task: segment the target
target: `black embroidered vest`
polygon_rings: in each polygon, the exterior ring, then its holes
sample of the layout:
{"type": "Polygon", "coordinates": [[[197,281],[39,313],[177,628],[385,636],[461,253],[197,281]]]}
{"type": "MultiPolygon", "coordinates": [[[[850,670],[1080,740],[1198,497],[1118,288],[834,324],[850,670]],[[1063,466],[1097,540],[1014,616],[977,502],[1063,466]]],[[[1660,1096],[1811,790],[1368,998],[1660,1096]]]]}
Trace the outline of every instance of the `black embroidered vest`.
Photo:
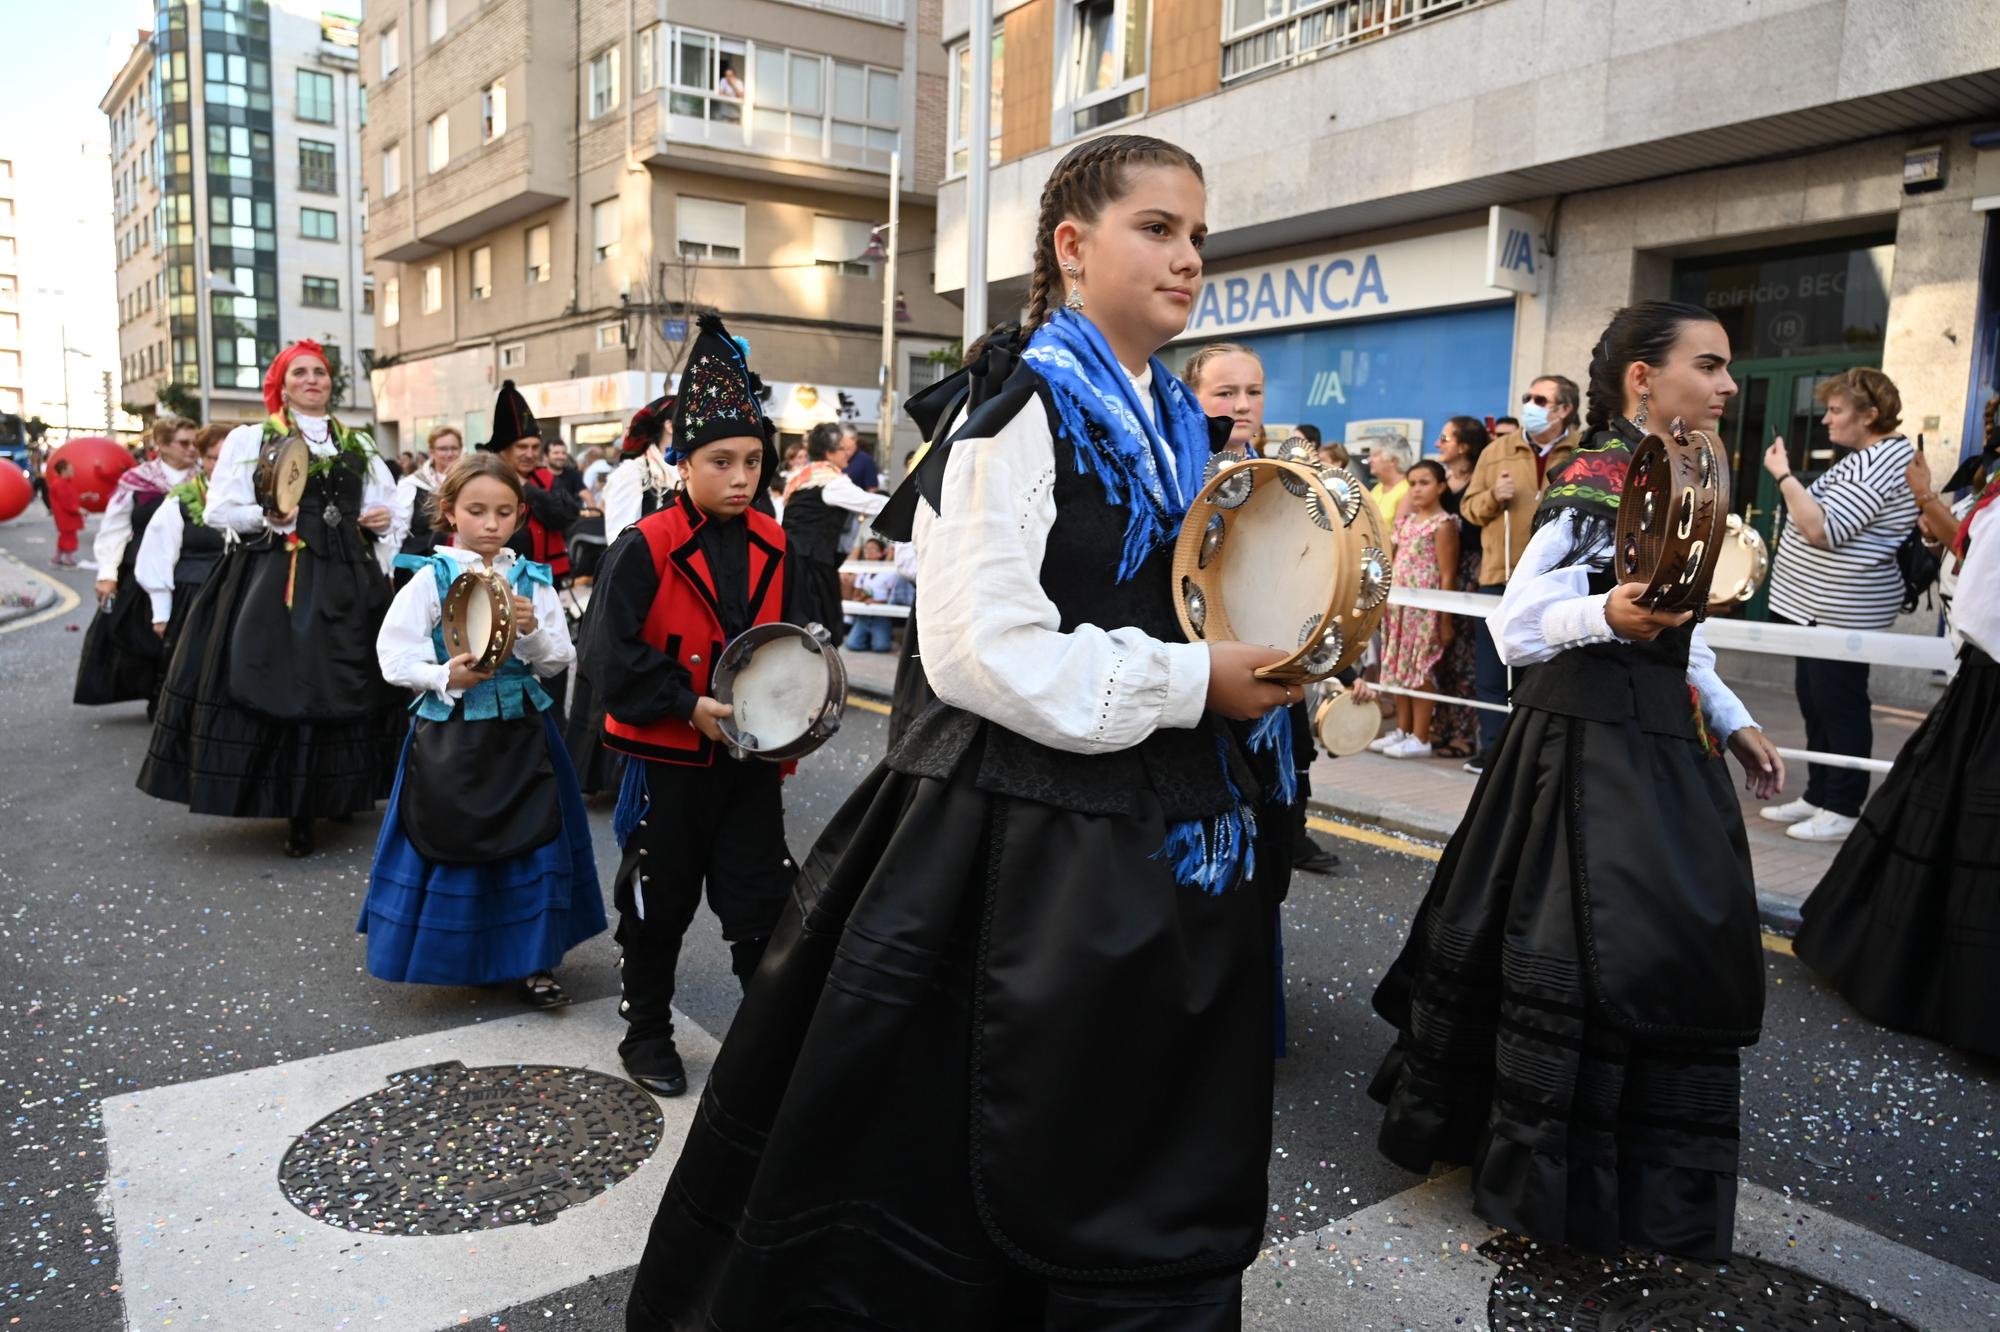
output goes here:
{"type": "Polygon", "coordinates": [[[360,563],[374,558],[358,523],[362,511],[367,463],[363,458],[343,450],[334,457],[331,467],[309,475],[294,528],[308,549],[322,558],[344,563],[360,563]]]}
{"type": "Polygon", "coordinates": [[[822,487],[816,485],[799,489],[784,504],[783,524],[788,548],[797,555],[824,564],[838,565],[842,559],[841,536],[850,515],[848,511],[826,502],[822,487]]]}
{"type": "Polygon", "coordinates": [[[173,577],[176,585],[198,585],[204,582],[220,558],[225,548],[225,539],[222,532],[195,519],[184,500],[182,506],[183,533],[180,553],[175,565],[173,577]]]}
{"type": "MultiPolygon", "coordinates": [[[[901,772],[947,780],[975,747],[979,788],[1087,814],[1130,816],[1139,812],[1138,791],[1151,790],[1170,822],[1211,817],[1258,798],[1259,790],[1226,726],[1210,713],[1193,729],[1161,728],[1131,749],[1085,755],[1051,748],[938,701],[913,722],[888,757],[889,766],[901,772]]],[[[1131,626],[1167,643],[1185,642],[1172,601],[1171,543],[1158,547],[1127,582],[1115,578],[1124,540],[1126,513],[1107,504],[1100,480],[1078,469],[1070,444],[1056,437],[1053,445],[1055,522],[1048,538],[1039,580],[1058,609],[1063,633],[1087,623],[1108,629],[1131,626]]],[[[1048,411],[1051,437],[1058,433],[1055,413],[1035,390],[1041,381],[1025,370],[960,430],[974,448],[1022,410],[1048,411]]]]}
{"type": "MultiPolygon", "coordinates": [[[[1648,642],[1591,644],[1563,651],[1549,661],[1527,669],[1512,695],[1516,704],[1559,715],[1612,724],[1635,718],[1642,732],[1697,739],[1695,708],[1686,675],[1694,629],[1693,620],[1648,642]]],[[[1592,596],[1605,596],[1616,584],[1615,576],[1608,570],[1591,573],[1589,583],[1592,596]]]]}

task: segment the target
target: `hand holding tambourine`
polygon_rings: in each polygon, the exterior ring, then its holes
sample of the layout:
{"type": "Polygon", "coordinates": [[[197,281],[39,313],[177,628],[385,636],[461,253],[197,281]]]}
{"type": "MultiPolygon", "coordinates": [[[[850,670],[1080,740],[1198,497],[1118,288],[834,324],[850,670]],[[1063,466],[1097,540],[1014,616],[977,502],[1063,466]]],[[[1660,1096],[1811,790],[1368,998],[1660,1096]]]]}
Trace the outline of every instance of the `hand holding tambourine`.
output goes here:
{"type": "Polygon", "coordinates": [[[517,594],[511,597],[514,610],[514,622],[517,638],[532,635],[539,628],[532,601],[528,598],[517,594]]]}

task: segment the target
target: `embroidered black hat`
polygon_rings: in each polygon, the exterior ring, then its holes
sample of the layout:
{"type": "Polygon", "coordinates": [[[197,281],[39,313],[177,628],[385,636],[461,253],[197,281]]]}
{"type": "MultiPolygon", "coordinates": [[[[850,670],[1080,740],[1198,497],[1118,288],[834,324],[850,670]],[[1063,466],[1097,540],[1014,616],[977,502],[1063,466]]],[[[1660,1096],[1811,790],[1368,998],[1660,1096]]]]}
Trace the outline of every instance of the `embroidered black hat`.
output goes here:
{"type": "Polygon", "coordinates": [[[521,439],[531,437],[542,438],[542,431],[527,402],[511,379],[504,382],[497,396],[494,409],[492,438],[479,446],[482,451],[502,452],[521,439]]]}
{"type": "Polygon", "coordinates": [[[626,456],[635,456],[661,441],[665,428],[670,424],[676,400],[673,395],[665,395],[643,406],[631,419],[621,443],[621,451],[626,456]]]}
{"type": "Polygon", "coordinates": [[[757,394],[761,384],[749,369],[743,345],[729,334],[718,315],[706,314],[699,317],[697,334],[673,404],[672,422],[674,435],[670,459],[678,462],[705,444],[733,437],[768,438],[767,423],[757,394]]]}

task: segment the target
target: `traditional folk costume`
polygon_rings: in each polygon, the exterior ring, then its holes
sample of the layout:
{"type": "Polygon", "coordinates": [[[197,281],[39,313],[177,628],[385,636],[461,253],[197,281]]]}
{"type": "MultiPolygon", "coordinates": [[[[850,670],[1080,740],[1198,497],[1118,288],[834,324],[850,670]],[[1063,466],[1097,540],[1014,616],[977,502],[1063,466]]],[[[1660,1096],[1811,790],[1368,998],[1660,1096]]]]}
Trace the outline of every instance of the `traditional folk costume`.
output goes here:
{"type": "Polygon", "coordinates": [[[134,579],[146,595],[151,623],[168,625],[161,643],[163,672],[197,593],[218,564],[224,552],[226,539],[222,531],[207,526],[204,519],[208,488],[208,477],[198,467],[191,478],[174,487],[147,525],[134,564],[134,579]]]}
{"type": "Polygon", "coordinates": [[[101,579],[115,579],[117,586],[110,600],[95,613],[83,641],[72,700],[79,705],[101,705],[156,697],[162,668],[160,639],[151,631],[150,603],[138,586],[134,572],[141,539],[170,493],[199,468],[176,469],[156,457],[122,473],[106,509],[93,551],[101,579]]]}
{"type": "Polygon", "coordinates": [[[917,517],[927,674],[941,696],[837,814],[812,852],[716,1063],[637,1272],[627,1323],[633,1330],[857,1325],[900,1329],[1095,1328],[1196,1330],[1239,1326],[1242,1272],[1262,1240],[1271,1102],[1271,901],[1249,880],[1257,793],[1230,729],[1205,711],[1209,649],[1182,641],[1168,577],[1174,536],[1213,444],[1194,396],[1156,360],[1130,376],[1088,320],[1063,311],[1032,336],[1019,371],[906,481],[930,501],[917,517]]]}
{"type": "Polygon", "coordinates": [[[381,550],[390,555],[395,586],[400,590],[412,577],[412,567],[393,561],[396,554],[422,559],[450,544],[451,533],[435,530],[431,510],[433,497],[444,479],[427,458],[420,466],[397,480],[392,509],[392,524],[388,538],[381,545],[381,550]]]}
{"type": "Polygon", "coordinates": [[[554,702],[538,681],[564,672],[575,656],[548,568],[502,548],[491,566],[513,592],[533,601],[537,630],[516,638],[511,655],[490,678],[462,690],[451,689],[440,607],[459,573],[486,566],[475,552],[449,547],[425,557],[398,557],[413,579],[395,596],[375,644],[383,676],[391,684],[417,692],[389,809],[383,821],[357,931],[367,935],[367,970],[383,980],[450,985],[482,985],[513,981],[552,969],[570,949],[606,928],[586,810],[551,710],[554,702]]]}
{"type": "MultiPolygon", "coordinates": [[[[704,893],[720,922],[735,974],[746,982],[758,963],[797,872],[786,848],[780,786],[785,769],[768,761],[733,758],[700,733],[690,720],[724,646],[753,625],[777,622],[783,605],[785,537],[777,523],[755,508],[728,520],[705,513],[683,489],[668,504],[624,531],[610,549],[593,588],[584,667],[606,712],[603,744],[627,760],[613,829],[623,853],[616,880],[623,1016],[628,1028],[619,1050],[628,1070],[648,1088],[669,1095],[685,1090],[685,1074],[673,1041],[672,1002],[681,940],[704,893]]],[[[749,392],[742,355],[715,316],[704,316],[673,409],[673,446],[666,458],[675,463],[717,440],[765,436],[762,410],[749,392]]]]}
{"type": "MultiPolygon", "coordinates": [[[[521,556],[549,567],[556,587],[566,587],[571,573],[565,534],[581,515],[580,501],[555,486],[555,473],[544,464],[522,479],[526,495],[527,518],[507,544],[521,556]]],[[[523,438],[542,439],[542,428],[512,380],[506,380],[495,399],[493,436],[478,447],[484,451],[502,453],[523,438]]],[[[558,703],[563,694],[556,688],[558,703]]]]}
{"type": "Polygon", "coordinates": [[[844,619],[839,570],[847,552],[841,539],[851,515],[872,520],[887,503],[887,496],[864,491],[836,467],[822,459],[811,463],[789,479],[781,502],[788,552],[786,620],[799,625],[818,623],[838,638],[844,619]]]}
{"type": "Polygon", "coordinates": [[[1514,713],[1414,920],[1410,938],[1373,998],[1398,1035],[1369,1091],[1387,1106],[1378,1144],[1390,1161],[1419,1172],[1441,1161],[1472,1166],[1473,1207],[1486,1220],[1540,1241],[1614,1251],[1620,1244],[1717,1260],[1730,1252],[1737,1186],[1740,1048],[1758,1040],[1763,1009],[1763,969],[1752,868],[1738,804],[1715,742],[1754,722],[1715,672],[1713,655],[1694,621],[1645,643],[1616,639],[1604,618],[1618,497],[1638,431],[1621,419],[1553,475],[1532,536],[1491,626],[1504,660],[1537,666],[1516,687],[1514,713]]]}
{"type": "Polygon", "coordinates": [[[1957,571],[1951,625],[1962,641],[1958,670],[1939,701],[1901,751],[1802,911],[1795,954],[1872,1020],[1990,1057],[2000,1057],[2000,665],[2000,476],[1984,488],[1943,562],[1957,571]]]}
{"type": "Polygon", "coordinates": [[[203,512],[204,524],[235,539],[188,609],[166,676],[148,756],[137,780],[141,791],[209,815],[293,819],[293,848],[299,855],[309,845],[309,820],[368,810],[388,788],[387,719],[401,703],[382,683],[373,643],[391,594],[359,515],[393,501],[393,483],[369,436],[330,418],[301,414],[282,405],[283,369],[295,355],[319,353],[303,342],[279,355],[267,373],[263,391],[273,414],[264,423],[238,427],[224,439],[203,512]],[[254,471],[263,445],[297,431],[307,440],[313,460],[294,522],[265,513],[254,496],[254,471]]]}
{"type": "MultiPolygon", "coordinates": [[[[621,445],[622,459],[604,483],[602,509],[607,550],[632,524],[666,506],[678,484],[678,475],[662,454],[661,441],[673,414],[674,398],[665,395],[642,407],[631,420],[621,445]]],[[[604,703],[581,662],[574,671],[569,713],[565,726],[565,743],[585,795],[618,789],[622,776],[622,756],[603,745],[604,703]]],[[[576,636],[579,642],[588,640],[589,610],[587,604],[577,621],[576,636]]]]}

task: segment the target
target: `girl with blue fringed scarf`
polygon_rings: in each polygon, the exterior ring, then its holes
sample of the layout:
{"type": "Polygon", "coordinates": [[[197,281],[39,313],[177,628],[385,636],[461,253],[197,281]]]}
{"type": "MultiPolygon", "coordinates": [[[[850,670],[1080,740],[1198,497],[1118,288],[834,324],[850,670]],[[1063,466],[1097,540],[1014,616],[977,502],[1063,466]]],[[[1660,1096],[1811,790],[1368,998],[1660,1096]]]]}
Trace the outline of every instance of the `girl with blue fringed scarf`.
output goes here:
{"type": "Polygon", "coordinates": [[[367,936],[366,967],[380,980],[447,985],[485,985],[518,980],[523,1003],[542,1010],[570,1002],[551,972],[569,949],[607,928],[586,813],[566,748],[550,712],[554,701],[539,681],[564,672],[576,659],[548,566],[518,557],[505,543],[518,526],[525,498],[520,480],[500,458],[482,453],[462,458],[433,493],[437,529],[451,532],[454,544],[427,556],[399,555],[396,565],[414,574],[392,602],[376,644],[384,679],[414,691],[410,723],[357,930],[367,936]],[[493,671],[478,669],[474,653],[449,654],[442,631],[442,605],[455,579],[473,569],[498,574],[510,591],[517,635],[510,656],[493,671]]]}
{"type": "Polygon", "coordinates": [[[1198,163],[1171,143],[1114,133],[1074,146],[1055,168],[1043,193],[1025,338],[994,337],[937,393],[959,395],[883,534],[916,542],[923,670],[936,696],[831,820],[807,856],[713,1068],[635,1277],[631,1327],[861,1324],[981,1332],[1034,1328],[1217,1332],[1241,1326],[1241,1274],[1263,1240],[1271,1114],[1275,887],[1253,851],[1262,789],[1238,732],[1302,693],[1254,677],[1286,654],[1260,645],[1187,642],[1175,612],[1171,549],[1220,433],[1155,353],[1184,329],[1201,281],[1205,196],[1198,163]]]}

